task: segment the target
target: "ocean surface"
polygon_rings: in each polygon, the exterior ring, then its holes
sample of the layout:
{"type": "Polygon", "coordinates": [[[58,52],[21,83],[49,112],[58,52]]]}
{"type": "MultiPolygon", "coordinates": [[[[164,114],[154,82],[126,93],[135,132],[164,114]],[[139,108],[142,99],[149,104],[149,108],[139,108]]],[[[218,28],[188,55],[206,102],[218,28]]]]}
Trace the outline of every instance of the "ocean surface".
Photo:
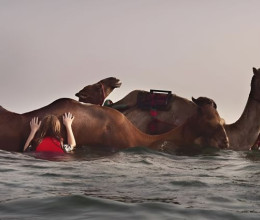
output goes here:
{"type": "Polygon", "coordinates": [[[200,219],[242,219],[260,219],[260,152],[237,152],[228,150],[192,156],[178,156],[149,150],[145,148],[134,148],[128,150],[106,155],[89,153],[85,150],[75,154],[51,156],[31,154],[13,153],[0,150],[0,219],[69,219],[94,219],[98,220],[107,219],[161,220],[168,219],[200,219]]]}

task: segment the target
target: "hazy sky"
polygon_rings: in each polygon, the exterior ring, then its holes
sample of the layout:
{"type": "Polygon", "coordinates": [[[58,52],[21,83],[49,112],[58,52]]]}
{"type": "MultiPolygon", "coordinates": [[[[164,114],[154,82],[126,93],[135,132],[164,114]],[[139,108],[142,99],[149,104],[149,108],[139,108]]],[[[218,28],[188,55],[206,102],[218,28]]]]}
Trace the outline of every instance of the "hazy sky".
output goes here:
{"type": "Polygon", "coordinates": [[[106,77],[114,76],[120,79],[123,83],[120,89],[116,89],[109,97],[114,101],[124,97],[130,91],[136,89],[150,90],[150,88],[170,90],[177,95],[187,98],[205,96],[212,98],[216,101],[220,115],[229,123],[233,122],[238,119],[244,108],[249,93],[252,74],[252,67],[260,68],[260,0],[254,0],[0,0],[0,105],[11,111],[22,113],[44,106],[61,97],[77,98],[73,95],[87,85],[92,84],[106,77]]]}

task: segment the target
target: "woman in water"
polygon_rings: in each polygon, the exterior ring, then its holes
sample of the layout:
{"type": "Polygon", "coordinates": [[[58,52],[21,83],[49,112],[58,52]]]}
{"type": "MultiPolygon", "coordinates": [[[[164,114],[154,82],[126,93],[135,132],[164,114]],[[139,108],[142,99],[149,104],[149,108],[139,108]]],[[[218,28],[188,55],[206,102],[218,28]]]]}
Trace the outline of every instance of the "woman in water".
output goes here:
{"type": "Polygon", "coordinates": [[[34,117],[30,122],[31,131],[25,144],[23,151],[34,150],[37,152],[44,152],[42,151],[49,152],[69,152],[73,150],[76,145],[76,143],[72,129],[72,123],[75,117],[70,113],[65,113],[63,116],[63,123],[65,126],[67,133],[67,144],[63,144],[63,139],[61,135],[61,125],[59,119],[54,115],[49,115],[43,118],[42,122],[38,120],[38,117],[34,117]]]}

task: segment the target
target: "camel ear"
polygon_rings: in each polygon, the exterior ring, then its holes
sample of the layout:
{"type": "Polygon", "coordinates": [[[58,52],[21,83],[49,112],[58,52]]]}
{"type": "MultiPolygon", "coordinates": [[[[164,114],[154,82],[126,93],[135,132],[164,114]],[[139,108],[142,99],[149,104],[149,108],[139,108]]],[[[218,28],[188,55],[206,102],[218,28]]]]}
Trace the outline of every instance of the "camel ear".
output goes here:
{"type": "Polygon", "coordinates": [[[253,68],[253,73],[256,74],[258,73],[258,71],[254,66],[253,68]]]}
{"type": "Polygon", "coordinates": [[[76,93],[75,96],[79,97],[79,93],[76,93]]]}
{"type": "Polygon", "coordinates": [[[191,97],[191,99],[196,105],[200,106],[199,100],[198,99],[200,98],[194,99],[196,98],[191,97]]]}
{"type": "Polygon", "coordinates": [[[217,103],[216,105],[215,101],[213,101],[213,106],[216,110],[217,108],[217,103]]]}
{"type": "Polygon", "coordinates": [[[197,103],[197,98],[196,100],[193,96],[192,99],[192,100],[196,105],[197,103]]]}

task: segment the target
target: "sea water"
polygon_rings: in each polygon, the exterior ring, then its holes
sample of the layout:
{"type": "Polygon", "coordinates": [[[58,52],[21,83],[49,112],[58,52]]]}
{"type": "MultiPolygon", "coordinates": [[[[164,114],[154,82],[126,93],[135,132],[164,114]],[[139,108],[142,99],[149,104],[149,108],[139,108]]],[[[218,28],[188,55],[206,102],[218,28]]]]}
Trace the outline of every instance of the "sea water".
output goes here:
{"type": "Polygon", "coordinates": [[[178,156],[149,150],[145,148],[135,148],[128,150],[104,155],[90,154],[86,152],[72,155],[68,154],[45,158],[41,156],[33,154],[13,153],[0,150],[0,219],[90,219],[130,219],[139,220],[190,219],[260,219],[260,154],[256,152],[237,152],[228,150],[216,152],[211,154],[203,154],[191,156],[178,156]]]}

